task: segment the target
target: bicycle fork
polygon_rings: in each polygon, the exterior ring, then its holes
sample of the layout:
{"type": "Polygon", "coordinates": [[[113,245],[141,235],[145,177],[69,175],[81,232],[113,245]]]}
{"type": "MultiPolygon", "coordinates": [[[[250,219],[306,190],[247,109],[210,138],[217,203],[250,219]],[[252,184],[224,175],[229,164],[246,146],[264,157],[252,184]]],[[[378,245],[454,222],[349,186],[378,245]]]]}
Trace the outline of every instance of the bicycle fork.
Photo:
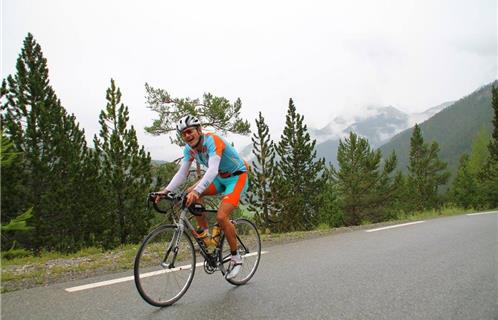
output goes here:
{"type": "Polygon", "coordinates": [[[180,223],[178,226],[177,230],[174,234],[172,239],[169,244],[164,257],[163,261],[161,262],[161,266],[166,269],[166,268],[170,269],[176,267],[174,266],[179,249],[179,244],[181,236],[184,230],[184,226],[180,223]],[[168,258],[171,253],[173,253],[173,255],[170,263],[167,263],[168,258]]]}

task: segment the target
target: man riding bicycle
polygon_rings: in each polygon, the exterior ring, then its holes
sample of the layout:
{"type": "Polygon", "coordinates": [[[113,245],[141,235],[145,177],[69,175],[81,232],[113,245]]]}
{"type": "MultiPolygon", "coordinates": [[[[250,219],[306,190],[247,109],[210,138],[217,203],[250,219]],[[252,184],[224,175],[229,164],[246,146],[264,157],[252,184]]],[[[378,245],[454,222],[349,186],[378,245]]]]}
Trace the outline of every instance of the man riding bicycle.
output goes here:
{"type": "MultiPolygon", "coordinates": [[[[186,205],[190,206],[194,203],[202,203],[202,196],[209,196],[222,193],[223,197],[217,213],[216,219],[218,224],[224,232],[231,250],[231,261],[225,278],[230,279],[234,277],[240,272],[243,261],[237,250],[237,242],[235,229],[229,218],[231,214],[239,204],[241,195],[247,190],[249,181],[247,164],[242,159],[234,147],[223,138],[213,133],[203,134],[200,121],[195,117],[188,115],[179,120],[176,127],[186,145],[184,149],[184,157],[179,170],[168,185],[160,193],[166,194],[178,188],[186,179],[191,165],[194,160],[208,168],[203,177],[196,183],[187,189],[186,205]]],[[[208,223],[204,214],[195,217],[200,228],[199,236],[204,237],[208,235],[208,223]]],[[[156,203],[161,199],[157,196],[156,203]]]]}

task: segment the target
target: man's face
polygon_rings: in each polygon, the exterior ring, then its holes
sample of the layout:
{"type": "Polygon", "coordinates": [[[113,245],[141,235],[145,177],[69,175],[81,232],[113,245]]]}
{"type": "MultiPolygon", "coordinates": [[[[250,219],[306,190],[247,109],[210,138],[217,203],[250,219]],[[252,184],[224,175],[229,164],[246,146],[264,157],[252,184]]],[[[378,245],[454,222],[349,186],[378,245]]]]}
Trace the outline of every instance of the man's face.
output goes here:
{"type": "Polygon", "coordinates": [[[192,147],[196,146],[201,136],[199,128],[193,127],[189,127],[191,128],[187,128],[181,132],[182,139],[191,147],[192,147]]]}

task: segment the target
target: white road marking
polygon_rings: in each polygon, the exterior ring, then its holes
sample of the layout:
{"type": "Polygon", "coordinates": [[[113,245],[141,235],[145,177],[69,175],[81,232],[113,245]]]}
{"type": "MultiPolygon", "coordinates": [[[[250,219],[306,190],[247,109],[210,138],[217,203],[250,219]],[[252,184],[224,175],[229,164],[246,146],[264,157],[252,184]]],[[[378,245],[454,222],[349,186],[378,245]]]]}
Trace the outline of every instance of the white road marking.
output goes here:
{"type": "Polygon", "coordinates": [[[465,214],[468,216],[472,216],[479,215],[489,214],[498,213],[498,211],[491,211],[487,212],[481,212],[469,214],[465,214]]]}
{"type": "MultiPolygon", "coordinates": [[[[134,280],[134,276],[125,277],[106,281],[105,281],[84,285],[68,288],[65,289],[65,291],[70,292],[75,292],[101,287],[134,280]]],[[[158,275],[170,272],[173,272],[181,270],[186,270],[192,268],[189,266],[181,266],[172,269],[168,269],[151,272],[142,274],[141,278],[144,278],[158,275]]],[[[196,263],[196,267],[203,266],[204,262],[196,263]]],[[[246,256],[251,256],[256,255],[256,252],[245,255],[246,256]]],[[[261,251],[261,254],[265,254],[269,251],[261,251]]]]}
{"type": "Polygon", "coordinates": [[[415,222],[414,222],[402,224],[390,226],[379,228],[374,229],[366,230],[366,232],[374,232],[389,229],[401,227],[417,224],[419,224],[424,222],[426,221],[417,221],[415,222]]]}

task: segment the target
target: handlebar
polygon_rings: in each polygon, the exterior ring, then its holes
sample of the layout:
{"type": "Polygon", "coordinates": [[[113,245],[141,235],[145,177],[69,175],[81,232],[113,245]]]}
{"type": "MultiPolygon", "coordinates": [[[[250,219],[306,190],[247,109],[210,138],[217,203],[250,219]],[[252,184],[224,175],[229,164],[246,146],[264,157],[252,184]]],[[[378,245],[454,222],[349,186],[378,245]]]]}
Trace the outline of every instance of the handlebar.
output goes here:
{"type": "MultiPolygon", "coordinates": [[[[155,200],[158,197],[170,201],[174,203],[180,203],[183,210],[186,206],[186,197],[187,193],[183,192],[178,194],[171,192],[167,193],[167,194],[155,192],[148,193],[147,203],[152,202],[153,207],[157,212],[164,213],[169,213],[167,211],[160,209],[155,200]]],[[[190,213],[196,216],[200,216],[204,212],[217,212],[217,210],[207,210],[202,204],[198,203],[193,203],[188,209],[190,213]]]]}
{"type": "Polygon", "coordinates": [[[171,192],[166,194],[157,192],[152,192],[148,194],[147,201],[148,204],[152,203],[153,206],[156,211],[162,213],[168,213],[168,211],[163,210],[159,208],[158,204],[156,202],[156,198],[159,197],[162,199],[165,199],[171,201],[175,203],[182,203],[182,209],[184,206],[184,202],[185,194],[179,194],[179,195],[172,193],[171,192]]]}

